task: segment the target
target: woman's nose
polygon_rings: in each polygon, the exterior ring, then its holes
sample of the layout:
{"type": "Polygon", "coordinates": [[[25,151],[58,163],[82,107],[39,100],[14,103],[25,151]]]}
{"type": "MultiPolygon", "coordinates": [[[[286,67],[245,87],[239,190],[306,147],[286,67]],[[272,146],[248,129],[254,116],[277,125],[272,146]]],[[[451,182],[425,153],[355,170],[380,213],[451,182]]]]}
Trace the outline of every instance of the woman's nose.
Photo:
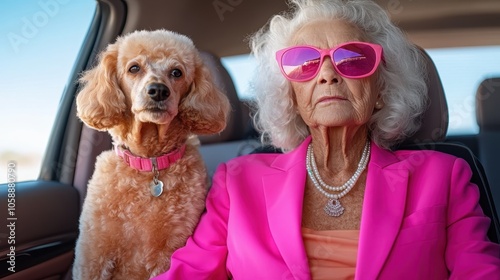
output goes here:
{"type": "Polygon", "coordinates": [[[318,83],[325,84],[333,84],[338,83],[342,80],[340,76],[335,69],[332,61],[329,57],[325,57],[325,58],[320,68],[317,78],[318,83]]]}

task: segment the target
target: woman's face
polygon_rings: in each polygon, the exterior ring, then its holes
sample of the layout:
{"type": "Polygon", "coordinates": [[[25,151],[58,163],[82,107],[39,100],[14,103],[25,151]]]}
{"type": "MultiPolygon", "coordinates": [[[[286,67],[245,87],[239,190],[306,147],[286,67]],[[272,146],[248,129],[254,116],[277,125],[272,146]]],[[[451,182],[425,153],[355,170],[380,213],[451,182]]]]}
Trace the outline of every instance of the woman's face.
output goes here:
{"type": "MultiPolygon", "coordinates": [[[[291,82],[294,93],[297,110],[307,125],[312,128],[321,127],[333,127],[360,126],[368,122],[374,110],[375,104],[379,96],[375,83],[378,71],[366,78],[358,79],[350,79],[342,77],[335,71],[330,58],[326,57],[317,76],[311,80],[303,82],[291,82]]],[[[316,21],[304,26],[295,33],[291,45],[311,45],[323,49],[330,49],[342,43],[352,41],[364,41],[362,32],[354,26],[341,20],[330,20],[326,21],[316,21]]]]}

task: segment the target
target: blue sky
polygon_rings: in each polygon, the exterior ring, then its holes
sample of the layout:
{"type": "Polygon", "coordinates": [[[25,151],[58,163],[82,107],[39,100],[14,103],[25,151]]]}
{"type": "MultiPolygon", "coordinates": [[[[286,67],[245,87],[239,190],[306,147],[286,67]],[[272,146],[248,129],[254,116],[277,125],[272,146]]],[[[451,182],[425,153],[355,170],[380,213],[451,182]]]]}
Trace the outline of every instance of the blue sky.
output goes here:
{"type": "Polygon", "coordinates": [[[38,151],[45,147],[61,94],[63,90],[83,38],[87,30],[95,10],[95,2],[91,0],[86,1],[82,0],[42,0],[32,1],[2,0],[0,4],[0,17],[2,21],[0,28],[0,59],[3,65],[0,71],[0,112],[1,116],[0,129],[3,135],[0,139],[0,153],[11,148],[25,152],[38,151]]]}

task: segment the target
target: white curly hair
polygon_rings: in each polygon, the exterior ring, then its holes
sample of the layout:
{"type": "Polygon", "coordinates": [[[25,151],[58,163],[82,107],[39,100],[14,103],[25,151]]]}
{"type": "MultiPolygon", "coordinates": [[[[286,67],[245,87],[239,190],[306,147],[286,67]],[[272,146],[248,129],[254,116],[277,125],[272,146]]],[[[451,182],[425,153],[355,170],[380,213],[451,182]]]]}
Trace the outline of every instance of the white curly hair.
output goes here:
{"type": "Polygon", "coordinates": [[[275,51],[289,46],[289,41],[297,30],[312,21],[327,19],[341,19],[357,26],[364,34],[368,42],[380,44],[383,48],[383,56],[384,62],[380,64],[378,86],[384,107],[373,114],[368,123],[370,138],[380,147],[389,149],[419,130],[421,116],[427,107],[427,88],[425,80],[425,66],[421,51],[407,39],[404,33],[392,23],[385,10],[371,0],[291,0],[291,12],[273,16],[267,25],[250,37],[250,47],[258,64],[250,87],[255,95],[254,121],[256,129],[261,132],[263,144],[270,144],[285,151],[294,149],[311,133],[294,106],[290,82],[282,75],[275,59],[275,51]]]}

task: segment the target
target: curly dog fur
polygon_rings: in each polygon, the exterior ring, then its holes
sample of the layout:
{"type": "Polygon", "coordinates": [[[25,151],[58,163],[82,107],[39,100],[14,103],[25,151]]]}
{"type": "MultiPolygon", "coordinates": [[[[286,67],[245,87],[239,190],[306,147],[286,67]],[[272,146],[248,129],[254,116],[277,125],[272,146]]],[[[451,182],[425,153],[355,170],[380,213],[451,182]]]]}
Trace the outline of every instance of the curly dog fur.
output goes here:
{"type": "Polygon", "coordinates": [[[164,192],[158,198],[151,195],[149,186],[153,179],[153,172],[143,172],[133,169],[113,151],[103,152],[97,159],[95,171],[88,185],[88,190],[80,219],[80,235],[77,242],[73,275],[74,279],[148,279],[169,269],[171,254],[178,248],[183,246],[195,227],[203,210],[208,183],[205,166],[197,148],[198,142],[194,134],[216,134],[225,128],[230,102],[216,87],[208,70],[204,65],[193,43],[188,37],[166,30],[138,31],[119,38],[100,54],[98,66],[84,73],[81,79],[83,86],[77,97],[77,115],[85,124],[94,129],[109,132],[115,144],[129,150],[132,154],[145,158],[157,157],[170,152],[186,144],[184,156],[169,167],[159,172],[159,178],[164,184],[164,192]]]}

